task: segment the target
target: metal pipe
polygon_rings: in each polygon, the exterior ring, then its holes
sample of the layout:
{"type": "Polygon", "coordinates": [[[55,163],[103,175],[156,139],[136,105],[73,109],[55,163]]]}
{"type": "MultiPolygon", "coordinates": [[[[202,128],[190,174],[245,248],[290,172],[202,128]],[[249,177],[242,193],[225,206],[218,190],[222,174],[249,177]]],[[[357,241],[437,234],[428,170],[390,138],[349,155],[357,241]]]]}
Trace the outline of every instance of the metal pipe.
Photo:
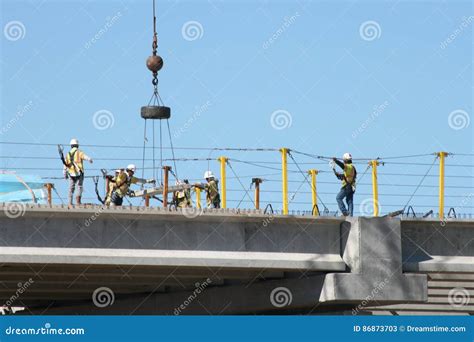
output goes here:
{"type": "Polygon", "coordinates": [[[372,182],[373,202],[373,216],[378,216],[379,214],[378,190],[377,167],[380,163],[376,160],[373,160],[368,163],[372,166],[372,182]]]}
{"type": "Polygon", "coordinates": [[[288,185],[287,164],[287,158],[288,148],[282,148],[280,149],[282,160],[282,211],[283,215],[288,215],[288,185]]]}
{"type": "Polygon", "coordinates": [[[255,194],[254,198],[255,204],[255,209],[260,209],[260,184],[264,181],[260,178],[253,178],[252,181],[253,184],[255,184],[255,194]]]}
{"type": "Polygon", "coordinates": [[[201,207],[201,189],[199,187],[195,187],[196,199],[196,207],[200,209],[201,207]]]}
{"type": "Polygon", "coordinates": [[[44,186],[46,187],[47,191],[47,201],[49,206],[53,205],[52,204],[52,190],[54,186],[52,183],[45,183],[44,186]]]}
{"type": "Polygon", "coordinates": [[[222,208],[226,208],[226,164],[228,160],[228,158],[222,156],[217,159],[220,163],[221,184],[221,206],[222,208]]]}
{"type": "Polygon", "coordinates": [[[164,175],[163,182],[164,180],[163,189],[163,207],[166,208],[168,204],[168,198],[167,200],[168,192],[168,188],[169,172],[171,169],[171,167],[169,166],[163,166],[162,168],[164,171],[164,175]]]}
{"type": "Polygon", "coordinates": [[[319,216],[319,210],[315,209],[317,208],[317,197],[316,178],[317,173],[318,175],[318,170],[312,169],[307,172],[311,175],[311,184],[312,204],[312,212],[313,216],[319,216]]]}
{"type": "Polygon", "coordinates": [[[444,199],[445,177],[445,157],[449,154],[446,152],[440,152],[437,154],[440,159],[439,166],[439,219],[444,219],[444,199]]]}

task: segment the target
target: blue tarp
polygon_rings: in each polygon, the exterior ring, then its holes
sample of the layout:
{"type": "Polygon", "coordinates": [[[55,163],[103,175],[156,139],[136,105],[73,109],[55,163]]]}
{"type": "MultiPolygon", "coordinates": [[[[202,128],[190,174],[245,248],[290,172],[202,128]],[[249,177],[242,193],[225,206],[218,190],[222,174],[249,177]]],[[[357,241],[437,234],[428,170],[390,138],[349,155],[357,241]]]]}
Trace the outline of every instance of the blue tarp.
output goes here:
{"type": "Polygon", "coordinates": [[[34,175],[27,175],[11,173],[0,173],[0,202],[33,202],[32,192],[33,192],[37,202],[36,203],[42,204],[46,203],[47,194],[44,190],[44,183],[40,176],[34,175]],[[24,183],[26,183],[26,187],[24,183]]]}

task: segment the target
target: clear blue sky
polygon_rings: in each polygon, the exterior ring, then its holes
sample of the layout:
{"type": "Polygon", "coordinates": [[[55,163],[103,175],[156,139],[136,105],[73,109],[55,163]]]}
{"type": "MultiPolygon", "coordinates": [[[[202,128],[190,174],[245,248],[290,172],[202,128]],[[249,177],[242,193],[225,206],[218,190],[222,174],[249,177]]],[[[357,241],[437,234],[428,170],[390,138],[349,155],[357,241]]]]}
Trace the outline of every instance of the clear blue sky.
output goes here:
{"type": "MultiPolygon", "coordinates": [[[[474,10],[470,1],[157,1],[159,52],[165,63],[159,74],[160,93],[166,105],[172,108],[171,129],[175,147],[286,147],[318,155],[339,156],[348,150],[356,159],[421,154],[441,151],[472,154],[448,158],[447,177],[447,207],[462,207],[456,211],[472,213],[474,204],[473,153],[473,89],[472,78],[474,10]],[[275,111],[292,122],[270,121],[275,111]]],[[[143,121],[140,117],[140,107],[147,104],[152,92],[151,75],[144,64],[151,51],[151,1],[23,1],[1,0],[1,92],[0,109],[2,124],[0,142],[66,143],[75,136],[84,144],[128,145],[139,146],[143,143],[143,121]],[[110,112],[114,120],[107,129],[96,129],[93,114],[102,110],[110,112]]],[[[382,212],[398,209],[406,203],[430,165],[390,165],[379,167],[379,176],[382,212]],[[398,173],[414,174],[419,176],[392,175],[398,173]]],[[[62,176],[55,146],[2,145],[0,167],[46,176],[62,176]],[[51,168],[51,170],[22,170],[29,167],[51,168]],[[40,156],[52,159],[6,158],[40,156]]],[[[141,149],[83,148],[96,161],[86,174],[98,174],[97,168],[112,168],[134,162],[141,166],[141,149]],[[102,158],[123,158],[114,162],[102,158]]],[[[248,189],[252,175],[268,179],[261,188],[276,192],[263,194],[263,202],[279,207],[280,187],[278,171],[235,162],[230,162],[248,189]]],[[[331,210],[336,210],[334,197],[339,187],[325,160],[310,166],[313,159],[294,154],[304,171],[312,167],[325,171],[318,176],[320,197],[331,210]]],[[[220,152],[177,150],[176,157],[207,158],[223,154],[236,159],[279,163],[279,152],[220,152]]],[[[437,207],[437,168],[435,164],[422,187],[411,202],[420,213],[437,207]]],[[[207,162],[179,162],[179,176],[198,180],[207,168],[207,162]]],[[[363,177],[356,196],[356,212],[364,200],[370,197],[370,173],[363,177]]],[[[310,209],[310,195],[301,191],[295,197],[289,209],[310,209]]],[[[299,173],[291,173],[290,192],[310,190],[299,173]]],[[[434,156],[391,160],[432,164],[434,156]]],[[[244,192],[229,192],[230,207],[237,205],[244,192]]],[[[65,181],[56,180],[58,190],[66,198],[65,181]]],[[[86,181],[86,197],[93,198],[92,181],[86,181]]],[[[230,179],[229,189],[242,190],[236,179],[230,179]]],[[[210,168],[218,174],[218,162],[210,161],[210,168]]],[[[367,166],[358,164],[360,177],[367,166]]],[[[165,146],[169,146],[169,137],[164,135],[165,146]]],[[[278,164],[264,164],[278,169],[278,164]]]]}

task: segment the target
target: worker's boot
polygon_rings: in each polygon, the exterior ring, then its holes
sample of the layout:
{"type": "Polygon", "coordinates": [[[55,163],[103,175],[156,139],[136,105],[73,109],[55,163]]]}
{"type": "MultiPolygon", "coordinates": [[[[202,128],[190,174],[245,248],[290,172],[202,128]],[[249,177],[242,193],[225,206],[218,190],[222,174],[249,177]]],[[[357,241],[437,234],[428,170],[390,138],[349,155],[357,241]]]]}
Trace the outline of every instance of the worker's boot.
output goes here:
{"type": "Polygon", "coordinates": [[[81,205],[82,204],[81,201],[81,196],[76,196],[76,205],[81,205]]]}

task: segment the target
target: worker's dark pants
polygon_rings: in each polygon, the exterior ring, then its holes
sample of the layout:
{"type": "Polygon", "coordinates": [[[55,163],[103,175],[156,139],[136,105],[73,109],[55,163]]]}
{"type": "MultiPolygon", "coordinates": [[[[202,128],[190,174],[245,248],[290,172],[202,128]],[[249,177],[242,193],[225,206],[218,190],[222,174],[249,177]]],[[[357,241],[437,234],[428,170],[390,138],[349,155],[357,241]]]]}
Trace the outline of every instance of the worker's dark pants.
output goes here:
{"type": "Polygon", "coordinates": [[[340,210],[344,216],[353,216],[353,196],[354,192],[351,185],[347,185],[343,187],[342,187],[336,198],[338,205],[340,210]],[[347,210],[343,201],[343,200],[345,198],[347,205],[347,210]]]}

